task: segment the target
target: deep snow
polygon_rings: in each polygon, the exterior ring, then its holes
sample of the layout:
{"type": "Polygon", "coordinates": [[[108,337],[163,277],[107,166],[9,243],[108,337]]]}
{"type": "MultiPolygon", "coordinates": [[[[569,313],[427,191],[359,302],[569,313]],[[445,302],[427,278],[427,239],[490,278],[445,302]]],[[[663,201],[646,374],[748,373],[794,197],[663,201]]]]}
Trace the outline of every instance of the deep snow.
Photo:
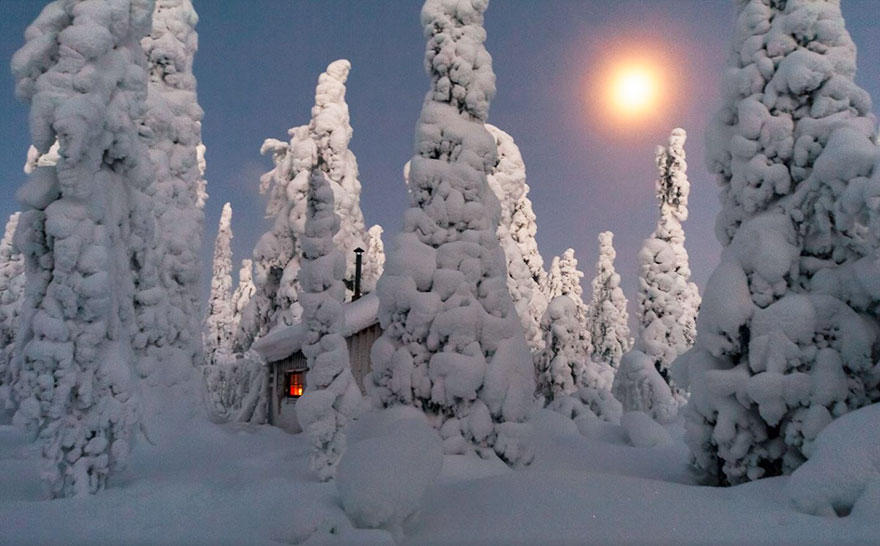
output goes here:
{"type": "MultiPolygon", "coordinates": [[[[786,487],[790,478],[770,478],[729,489],[693,486],[686,464],[687,458],[680,423],[666,427],[675,441],[652,448],[632,448],[624,428],[602,422],[581,434],[571,420],[541,409],[532,416],[535,446],[535,462],[525,470],[511,470],[499,461],[459,455],[444,456],[442,472],[426,492],[421,509],[404,524],[404,545],[431,545],[726,544],[876,544],[880,521],[857,511],[845,519],[801,515],[790,503],[786,487]]],[[[309,444],[303,434],[292,435],[270,426],[236,425],[193,421],[148,443],[142,438],[132,454],[129,468],[113,478],[105,492],[87,498],[43,500],[33,445],[8,424],[0,426],[0,543],[13,545],[142,544],[246,544],[250,545],[298,543],[347,545],[394,544],[388,531],[353,529],[344,514],[334,483],[319,483],[308,471],[309,444]]],[[[878,408],[864,409],[864,420],[877,416],[878,408]]]]}

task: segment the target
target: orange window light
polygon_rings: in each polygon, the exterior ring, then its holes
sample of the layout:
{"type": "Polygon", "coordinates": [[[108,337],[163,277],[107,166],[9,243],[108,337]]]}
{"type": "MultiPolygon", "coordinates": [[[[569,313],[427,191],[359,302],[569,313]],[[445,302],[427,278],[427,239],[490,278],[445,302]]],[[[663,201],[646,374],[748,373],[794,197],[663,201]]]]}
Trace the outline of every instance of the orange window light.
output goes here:
{"type": "Polygon", "coordinates": [[[292,372],[288,374],[288,384],[287,395],[290,397],[297,398],[303,395],[304,391],[304,372],[292,372]]]}

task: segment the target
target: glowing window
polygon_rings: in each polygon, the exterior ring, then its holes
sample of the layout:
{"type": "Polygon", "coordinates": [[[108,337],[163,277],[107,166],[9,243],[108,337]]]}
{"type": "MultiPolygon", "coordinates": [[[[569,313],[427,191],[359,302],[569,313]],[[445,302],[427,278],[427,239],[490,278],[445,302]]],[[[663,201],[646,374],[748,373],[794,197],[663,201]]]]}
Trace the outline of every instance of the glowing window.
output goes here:
{"type": "Polygon", "coordinates": [[[303,395],[305,384],[305,371],[293,371],[287,373],[286,378],[285,396],[289,398],[298,398],[303,395]]]}

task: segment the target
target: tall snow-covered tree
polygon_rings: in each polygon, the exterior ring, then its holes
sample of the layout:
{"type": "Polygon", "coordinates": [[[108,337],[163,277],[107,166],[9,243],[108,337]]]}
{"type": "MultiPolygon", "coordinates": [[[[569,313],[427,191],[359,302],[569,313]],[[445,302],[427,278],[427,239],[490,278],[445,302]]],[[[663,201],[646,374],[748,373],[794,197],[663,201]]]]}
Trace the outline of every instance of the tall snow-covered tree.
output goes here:
{"type": "Polygon", "coordinates": [[[384,270],[385,258],[385,251],[382,239],[383,229],[380,225],[374,225],[367,231],[367,245],[363,259],[362,286],[362,293],[366,294],[374,291],[377,283],[384,270]]]}
{"type": "Polygon", "coordinates": [[[627,300],[620,286],[620,278],[614,268],[615,251],[613,247],[613,232],[607,231],[599,234],[600,248],[595,277],[592,282],[592,299],[589,308],[588,322],[590,329],[594,358],[617,369],[621,358],[633,345],[628,324],[627,300]]]}
{"type": "Polygon", "coordinates": [[[238,328],[242,314],[248,305],[256,290],[253,280],[253,263],[251,259],[243,259],[241,263],[241,267],[239,271],[238,284],[232,295],[231,306],[233,317],[232,327],[231,332],[234,333],[238,328]]]}
{"type": "Polygon", "coordinates": [[[12,370],[9,366],[13,353],[15,336],[17,331],[25,280],[23,256],[14,248],[13,237],[21,213],[17,212],[11,215],[6,223],[4,235],[0,243],[0,391],[0,402],[4,402],[11,407],[8,390],[13,378],[12,370]]]}
{"type": "Polygon", "coordinates": [[[275,168],[261,177],[261,192],[269,194],[267,216],[274,218],[272,229],[261,237],[254,251],[255,278],[256,292],[250,308],[244,315],[235,344],[242,350],[247,349],[255,338],[264,334],[276,324],[292,324],[300,320],[301,307],[298,301],[299,284],[297,280],[302,252],[301,238],[304,232],[308,179],[319,158],[334,194],[336,211],[342,221],[334,240],[346,258],[346,276],[347,298],[351,297],[354,280],[355,258],[354,248],[365,248],[367,238],[359,203],[361,188],[355,156],[348,148],[352,134],[345,94],[345,84],[351,67],[348,60],[336,60],[319,77],[310,125],[292,128],[288,132],[291,137],[289,143],[267,138],[260,153],[272,153],[275,168]]]}
{"type": "Polygon", "coordinates": [[[528,194],[529,188],[526,182],[526,171],[519,149],[510,135],[487,123],[486,128],[495,139],[498,156],[496,165],[488,176],[488,183],[501,204],[501,215],[497,232],[507,262],[508,288],[526,334],[527,340],[533,352],[538,353],[544,346],[544,337],[541,328],[541,320],[549,302],[543,291],[542,282],[546,274],[543,269],[543,261],[537,250],[535,235],[537,229],[528,194]]]}
{"type": "Polygon", "coordinates": [[[226,203],[222,211],[214,247],[211,289],[204,329],[205,364],[210,367],[217,364],[231,355],[234,318],[231,271],[232,267],[232,260],[231,241],[233,237],[231,226],[232,209],[230,203],[226,203]]]}
{"type": "Polygon", "coordinates": [[[524,333],[508,290],[504,255],[496,234],[501,210],[487,180],[497,161],[497,144],[484,125],[495,90],[491,59],[484,45],[483,13],[489,2],[456,2],[427,0],[420,15],[427,41],[425,66],[431,82],[416,129],[416,146],[408,174],[410,207],[405,213],[403,230],[396,240],[379,283],[379,317],[384,333],[372,346],[373,370],[365,383],[377,405],[409,404],[421,408],[441,433],[447,453],[462,453],[492,449],[508,462],[527,461],[530,453],[520,438],[534,392],[534,368],[524,333]]]}
{"type": "Polygon", "coordinates": [[[201,312],[199,287],[201,243],[204,219],[203,206],[206,198],[203,161],[204,147],[201,142],[202,110],[197,102],[196,83],[192,69],[194,56],[199,45],[195,26],[199,19],[189,0],[156,0],[151,33],[140,41],[148,59],[149,78],[146,114],[141,132],[148,145],[156,179],[150,200],[156,223],[156,247],[158,276],[162,287],[167,292],[168,306],[163,345],[165,366],[188,367],[202,358],[201,312]]]}
{"type": "Polygon", "coordinates": [[[140,195],[148,191],[153,177],[148,152],[139,136],[138,123],[144,113],[147,90],[146,58],[138,41],[150,31],[153,0],[109,0],[88,2],[57,0],[47,5],[25,33],[27,44],[14,55],[12,65],[17,97],[31,105],[30,124],[32,143],[39,154],[47,154],[57,139],[60,148],[56,166],[35,167],[17,195],[23,207],[15,242],[25,259],[27,280],[15,353],[17,375],[12,394],[19,406],[14,421],[31,431],[42,445],[43,477],[52,496],[92,494],[106,486],[110,473],[125,464],[139,420],[133,342],[135,327],[132,259],[153,242],[130,234],[141,234],[131,219],[138,211],[140,195]]]}
{"type": "Polygon", "coordinates": [[[324,160],[320,158],[312,171],[309,182],[307,215],[304,234],[301,240],[303,248],[303,260],[299,276],[302,289],[300,294],[305,330],[303,352],[307,359],[309,370],[306,376],[306,391],[297,403],[297,417],[313,448],[310,460],[310,469],[323,481],[333,478],[338,464],[345,450],[344,430],[347,423],[361,407],[362,399],[360,390],[351,372],[347,344],[343,334],[345,317],[342,304],[345,298],[344,278],[346,259],[334,242],[334,237],[340,228],[340,220],[335,211],[333,190],[326,179],[326,175],[320,167],[324,160]]]}
{"type": "Polygon", "coordinates": [[[880,399],[880,369],[876,357],[880,272],[876,265],[880,252],[880,157],[869,95],[854,83],[856,52],[836,1],[790,0],[786,2],[748,1],[739,2],[733,50],[725,76],[724,103],[707,132],[707,158],[721,185],[722,209],[717,220],[717,234],[725,249],[705,289],[694,347],[673,363],[673,378],[692,392],[687,409],[687,439],[697,468],[709,482],[731,484],[790,472],[810,456],[816,436],[833,418],[880,399]]]}
{"type": "Polygon", "coordinates": [[[639,331],[635,347],[653,360],[656,368],[675,391],[675,385],[670,381],[668,368],[674,359],[692,346],[696,336],[696,317],[700,299],[696,285],[689,281],[690,275],[688,255],[684,245],[685,238],[681,223],[687,219],[689,187],[686,171],[684,145],[687,133],[682,129],[674,129],[669,137],[668,146],[657,146],[656,157],[659,173],[657,187],[660,215],[655,231],[644,243],[638,255],[639,269],[638,313],[639,331]]]}

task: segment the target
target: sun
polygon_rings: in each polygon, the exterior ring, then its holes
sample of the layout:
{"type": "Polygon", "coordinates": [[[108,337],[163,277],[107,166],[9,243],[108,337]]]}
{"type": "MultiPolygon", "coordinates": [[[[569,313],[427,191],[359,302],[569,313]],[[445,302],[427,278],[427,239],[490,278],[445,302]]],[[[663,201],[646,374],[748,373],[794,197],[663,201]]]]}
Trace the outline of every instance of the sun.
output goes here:
{"type": "Polygon", "coordinates": [[[618,116],[627,117],[635,117],[646,113],[657,106],[659,96],[660,86],[656,71],[653,67],[643,64],[625,64],[612,71],[607,86],[607,96],[608,102],[618,116]]]}

